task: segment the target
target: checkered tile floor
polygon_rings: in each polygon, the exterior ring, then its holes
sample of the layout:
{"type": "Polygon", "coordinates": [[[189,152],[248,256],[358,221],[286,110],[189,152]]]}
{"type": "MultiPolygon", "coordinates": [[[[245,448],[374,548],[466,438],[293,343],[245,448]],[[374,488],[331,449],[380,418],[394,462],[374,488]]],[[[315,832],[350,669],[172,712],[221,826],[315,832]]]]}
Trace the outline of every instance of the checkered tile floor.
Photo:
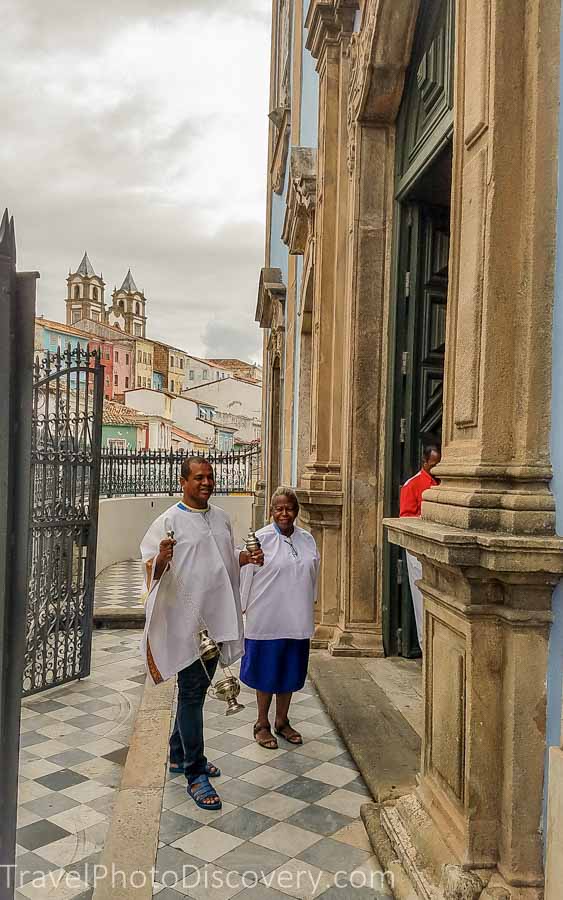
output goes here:
{"type": "Polygon", "coordinates": [[[140,631],[95,631],[93,638],[92,671],[89,677],[26,699],[22,703],[17,845],[16,898],[48,898],[56,893],[67,900],[71,897],[90,898],[92,890],[86,880],[75,879],[76,890],[56,888],[58,874],[64,879],[64,872],[92,873],[104,844],[136,714],[145,681],[143,661],[139,653],[140,631]],[[38,872],[46,876],[50,873],[48,884],[32,883],[38,872]]]}
{"type": "Polygon", "coordinates": [[[109,608],[118,608],[131,609],[144,608],[141,599],[144,589],[144,574],[141,560],[130,560],[112,565],[103,571],[96,580],[94,605],[97,612],[109,608]]]}
{"type": "Polygon", "coordinates": [[[283,900],[292,897],[305,899],[321,897],[325,900],[375,900],[388,895],[359,814],[360,807],[370,796],[313,687],[309,684],[294,696],[290,713],[291,724],[302,733],[305,743],[295,748],[280,738],[277,752],[260,748],[252,738],[252,725],[256,718],[255,695],[244,689],[239,698],[246,708],[235,716],[225,717],[225,703],[208,698],[205,709],[205,733],[207,758],[221,768],[222,776],[213,780],[224,804],[220,812],[201,811],[187,795],[184,776],[169,776],[163,799],[155,893],[160,900],[178,900],[179,896],[202,900],[213,897],[225,900],[283,900]]]}

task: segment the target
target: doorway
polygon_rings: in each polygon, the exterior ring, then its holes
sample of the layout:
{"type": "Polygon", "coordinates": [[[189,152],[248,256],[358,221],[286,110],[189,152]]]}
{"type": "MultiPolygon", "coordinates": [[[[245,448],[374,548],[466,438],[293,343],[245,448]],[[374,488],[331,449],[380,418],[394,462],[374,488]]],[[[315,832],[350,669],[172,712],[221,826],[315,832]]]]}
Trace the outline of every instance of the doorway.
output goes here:
{"type": "MultiPolygon", "coordinates": [[[[396,343],[394,389],[391,515],[398,515],[400,486],[419,471],[425,441],[441,441],[448,274],[450,209],[438,191],[424,189],[412,195],[401,204],[400,217],[399,256],[396,302],[396,343]]],[[[390,587],[389,652],[412,658],[420,655],[404,552],[393,546],[390,550],[391,570],[395,575],[390,587]]],[[[438,164],[446,169],[450,161],[447,152],[438,164]]]]}

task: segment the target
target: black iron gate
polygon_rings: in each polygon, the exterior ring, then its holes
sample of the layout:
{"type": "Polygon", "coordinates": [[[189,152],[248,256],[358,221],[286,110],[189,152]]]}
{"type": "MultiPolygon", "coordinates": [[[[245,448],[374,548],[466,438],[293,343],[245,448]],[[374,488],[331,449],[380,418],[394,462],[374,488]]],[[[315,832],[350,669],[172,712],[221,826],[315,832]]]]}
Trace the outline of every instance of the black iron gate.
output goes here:
{"type": "Polygon", "coordinates": [[[26,650],[22,693],[28,695],[88,675],[90,671],[101,451],[101,434],[103,399],[103,371],[98,354],[70,344],[65,350],[37,355],[34,368],[32,455],[32,511],[30,535],[30,563],[29,594],[26,621],[26,650]]]}

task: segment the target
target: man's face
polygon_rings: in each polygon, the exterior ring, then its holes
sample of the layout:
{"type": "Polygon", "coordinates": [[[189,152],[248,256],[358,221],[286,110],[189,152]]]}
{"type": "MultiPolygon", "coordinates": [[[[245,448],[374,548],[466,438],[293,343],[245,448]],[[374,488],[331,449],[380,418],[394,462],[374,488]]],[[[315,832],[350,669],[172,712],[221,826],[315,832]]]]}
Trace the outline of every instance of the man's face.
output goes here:
{"type": "Polygon", "coordinates": [[[213,467],[208,463],[192,463],[188,477],[179,479],[182,488],[184,501],[189,505],[196,507],[205,508],[214,489],[215,485],[213,467]]]}
{"type": "Polygon", "coordinates": [[[432,471],[441,461],[441,453],[437,450],[432,450],[429,458],[427,462],[426,468],[428,472],[432,471]]]}

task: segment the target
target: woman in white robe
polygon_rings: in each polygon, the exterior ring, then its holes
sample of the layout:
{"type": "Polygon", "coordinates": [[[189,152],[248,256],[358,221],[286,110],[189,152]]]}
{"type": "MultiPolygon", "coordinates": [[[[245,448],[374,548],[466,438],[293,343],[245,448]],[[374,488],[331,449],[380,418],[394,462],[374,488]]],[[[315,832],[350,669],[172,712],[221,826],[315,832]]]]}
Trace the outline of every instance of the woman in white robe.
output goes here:
{"type": "Polygon", "coordinates": [[[257,691],[258,718],[253,730],[256,741],[267,749],[276,749],[278,745],[271,731],[269,712],[272,699],[276,694],[275,733],[294,744],[302,743],[302,736],[290,726],[288,715],[292,694],[303,687],[307,672],[310,644],[314,629],[314,607],[319,565],[319,555],[313,535],[294,524],[300,509],[297,498],[292,488],[279,487],[272,497],[271,512],[273,522],[257,532],[264,556],[264,567],[248,566],[241,572],[241,601],[245,616],[245,651],[241,665],[241,681],[257,691]]]}

